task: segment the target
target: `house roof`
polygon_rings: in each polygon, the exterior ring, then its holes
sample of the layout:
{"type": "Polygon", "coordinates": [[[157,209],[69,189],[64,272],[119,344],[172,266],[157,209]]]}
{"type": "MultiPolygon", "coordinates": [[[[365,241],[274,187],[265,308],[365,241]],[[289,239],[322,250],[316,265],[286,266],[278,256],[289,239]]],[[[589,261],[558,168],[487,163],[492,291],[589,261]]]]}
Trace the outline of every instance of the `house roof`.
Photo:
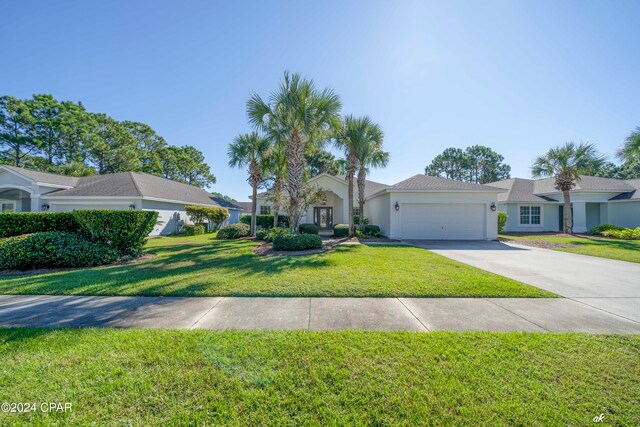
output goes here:
{"type": "Polygon", "coordinates": [[[124,172],[120,173],[81,177],[74,188],[55,191],[47,194],[42,197],[49,198],[76,197],[137,197],[159,199],[188,203],[219,206],[208,192],[200,188],[141,172],[124,172]]]}
{"type": "Polygon", "coordinates": [[[421,174],[417,174],[390,187],[388,189],[392,191],[477,191],[500,192],[504,190],[488,185],[470,183],[421,174]]]}
{"type": "Polygon", "coordinates": [[[221,197],[215,196],[211,196],[210,198],[217,204],[222,207],[229,209],[240,210],[244,209],[243,208],[221,197]]]}
{"type": "MultiPolygon", "coordinates": [[[[388,188],[391,186],[370,180],[365,180],[365,198],[384,189],[388,188]]],[[[317,177],[325,175],[342,182],[346,185],[346,175],[332,175],[324,173],[323,174],[317,175],[317,177]]],[[[264,192],[258,193],[258,197],[264,197],[270,193],[266,191],[264,192]]],[[[354,178],[354,194],[357,194],[357,183],[354,178]]],[[[247,210],[251,210],[250,206],[247,210]]],[[[285,192],[286,195],[286,189],[285,192]]]]}
{"type": "MultiPolygon", "coordinates": [[[[490,183],[488,185],[505,189],[508,191],[498,195],[498,202],[557,202],[557,200],[544,196],[547,194],[562,194],[559,190],[555,189],[555,178],[548,178],[537,180],[517,178],[504,180],[490,183]]],[[[577,183],[573,190],[621,193],[609,200],[640,199],[640,180],[621,180],[617,179],[588,176],[584,175],[577,183]]]]}
{"type": "Polygon", "coordinates": [[[55,186],[68,187],[72,187],[76,186],[81,178],[39,171],[8,165],[1,165],[1,167],[14,172],[40,184],[47,184],[55,186]]]}
{"type": "Polygon", "coordinates": [[[246,212],[251,212],[252,208],[252,202],[250,201],[248,202],[238,202],[237,205],[246,212]]]}

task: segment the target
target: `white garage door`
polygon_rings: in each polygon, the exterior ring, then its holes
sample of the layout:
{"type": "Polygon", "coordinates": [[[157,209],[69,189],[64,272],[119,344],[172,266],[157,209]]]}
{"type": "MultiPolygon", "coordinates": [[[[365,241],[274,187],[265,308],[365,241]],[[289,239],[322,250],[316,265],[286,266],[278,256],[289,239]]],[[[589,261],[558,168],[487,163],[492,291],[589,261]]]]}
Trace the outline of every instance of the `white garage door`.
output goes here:
{"type": "Polygon", "coordinates": [[[469,239],[485,239],[485,207],[481,204],[408,203],[401,206],[401,238],[406,239],[464,240],[469,239]]]}

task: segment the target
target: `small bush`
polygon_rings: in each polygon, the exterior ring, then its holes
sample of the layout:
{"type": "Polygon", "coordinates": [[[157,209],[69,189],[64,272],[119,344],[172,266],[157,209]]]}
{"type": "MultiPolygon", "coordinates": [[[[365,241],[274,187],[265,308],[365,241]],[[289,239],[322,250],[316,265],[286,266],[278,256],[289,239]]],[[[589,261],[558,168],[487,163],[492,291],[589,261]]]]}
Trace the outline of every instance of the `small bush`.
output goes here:
{"type": "MultiPolygon", "coordinates": [[[[258,228],[262,228],[269,229],[273,227],[274,215],[256,215],[256,223],[258,228]]],[[[288,228],[289,224],[288,217],[284,215],[278,215],[278,227],[284,228],[288,228]]],[[[251,215],[244,215],[240,217],[240,222],[246,224],[250,226],[251,222],[251,215]]]]}
{"type": "Polygon", "coordinates": [[[250,227],[245,224],[239,223],[237,224],[232,224],[224,227],[218,231],[217,238],[220,239],[237,239],[249,236],[250,231],[250,227]]]}
{"type": "Polygon", "coordinates": [[[200,235],[205,233],[205,229],[204,225],[200,224],[186,224],[183,226],[184,234],[190,236],[196,235],[200,235]]]}
{"type": "Polygon", "coordinates": [[[502,232],[502,231],[506,225],[507,221],[507,214],[504,212],[498,212],[497,215],[497,219],[498,233],[502,232]]]}
{"type": "Polygon", "coordinates": [[[588,232],[588,234],[597,235],[601,235],[603,231],[614,230],[625,230],[625,227],[617,226],[616,225],[607,223],[608,224],[603,224],[595,226],[588,232]]]}
{"type": "Polygon", "coordinates": [[[319,227],[314,224],[308,223],[304,223],[299,225],[298,229],[300,234],[318,234],[319,232],[319,227]]]}
{"type": "Polygon", "coordinates": [[[8,237],[46,231],[76,232],[81,228],[71,212],[23,212],[21,213],[2,213],[0,216],[0,238],[8,237]]]}
{"type": "MultiPolygon", "coordinates": [[[[185,211],[194,223],[205,223],[208,225],[209,221],[212,224],[211,231],[217,230],[223,222],[229,218],[228,209],[209,206],[200,206],[190,205],[185,207],[185,211]]],[[[208,228],[209,227],[205,227],[206,232],[208,228]]]]}
{"type": "Polygon", "coordinates": [[[276,236],[281,235],[287,235],[291,234],[289,229],[287,228],[283,228],[277,227],[269,230],[265,238],[265,241],[269,242],[273,242],[276,236]]]}
{"type": "Polygon", "coordinates": [[[375,237],[380,237],[381,235],[381,231],[379,226],[375,225],[366,225],[364,228],[364,234],[368,236],[375,237]]]}
{"type": "Polygon", "coordinates": [[[78,233],[53,232],[41,232],[0,239],[0,270],[8,269],[29,270],[27,269],[46,268],[82,267],[107,264],[116,261],[119,257],[118,251],[100,242],[91,242],[78,233]]]}
{"type": "Polygon", "coordinates": [[[299,234],[295,235],[287,234],[280,234],[275,237],[273,243],[273,247],[275,250],[288,251],[295,251],[313,249],[318,249],[322,247],[322,240],[320,236],[315,234],[299,234]]]}
{"type": "Polygon", "coordinates": [[[117,250],[122,255],[139,256],[142,252],[142,248],[148,235],[152,230],[157,220],[158,212],[154,211],[128,210],[74,210],[72,214],[81,227],[81,230],[89,235],[92,241],[99,242],[117,250]]]}
{"type": "MultiPolygon", "coordinates": [[[[354,225],[359,226],[357,225],[361,225],[360,222],[360,216],[356,215],[353,219],[354,221],[354,225]]],[[[363,225],[367,225],[369,223],[369,219],[367,217],[363,217],[363,225]]]]}
{"type": "Polygon", "coordinates": [[[335,237],[347,237],[349,234],[349,225],[347,224],[336,224],[333,229],[333,233],[335,237]]]}
{"type": "Polygon", "coordinates": [[[259,240],[266,240],[267,235],[269,234],[269,230],[263,229],[261,229],[256,231],[256,238],[259,240]]]}
{"type": "Polygon", "coordinates": [[[633,229],[626,228],[605,230],[601,232],[602,235],[618,239],[625,240],[633,240],[640,239],[640,227],[633,229]]]}

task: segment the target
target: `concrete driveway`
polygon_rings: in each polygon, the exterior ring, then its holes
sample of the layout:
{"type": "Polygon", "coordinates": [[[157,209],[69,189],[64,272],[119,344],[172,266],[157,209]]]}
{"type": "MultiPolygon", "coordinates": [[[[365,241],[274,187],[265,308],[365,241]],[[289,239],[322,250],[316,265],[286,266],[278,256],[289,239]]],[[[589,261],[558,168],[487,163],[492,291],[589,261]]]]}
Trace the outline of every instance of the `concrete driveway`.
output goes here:
{"type": "Polygon", "coordinates": [[[433,252],[478,268],[553,292],[564,297],[640,323],[640,264],[582,255],[495,241],[434,241],[410,240],[406,243],[427,249],[433,252]]]}

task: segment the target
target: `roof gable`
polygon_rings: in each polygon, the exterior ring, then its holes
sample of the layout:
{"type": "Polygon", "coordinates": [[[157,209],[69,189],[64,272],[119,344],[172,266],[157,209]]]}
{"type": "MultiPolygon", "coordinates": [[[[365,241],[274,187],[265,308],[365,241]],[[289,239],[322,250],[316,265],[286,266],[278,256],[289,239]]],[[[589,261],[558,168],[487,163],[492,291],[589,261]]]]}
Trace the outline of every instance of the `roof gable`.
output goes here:
{"type": "Polygon", "coordinates": [[[27,179],[41,185],[59,187],[73,187],[78,184],[80,178],[63,175],[44,172],[7,165],[0,165],[0,168],[27,179]]]}
{"type": "Polygon", "coordinates": [[[503,189],[487,185],[470,183],[421,174],[418,174],[391,186],[388,190],[397,191],[462,191],[495,192],[502,192],[503,189]]]}

